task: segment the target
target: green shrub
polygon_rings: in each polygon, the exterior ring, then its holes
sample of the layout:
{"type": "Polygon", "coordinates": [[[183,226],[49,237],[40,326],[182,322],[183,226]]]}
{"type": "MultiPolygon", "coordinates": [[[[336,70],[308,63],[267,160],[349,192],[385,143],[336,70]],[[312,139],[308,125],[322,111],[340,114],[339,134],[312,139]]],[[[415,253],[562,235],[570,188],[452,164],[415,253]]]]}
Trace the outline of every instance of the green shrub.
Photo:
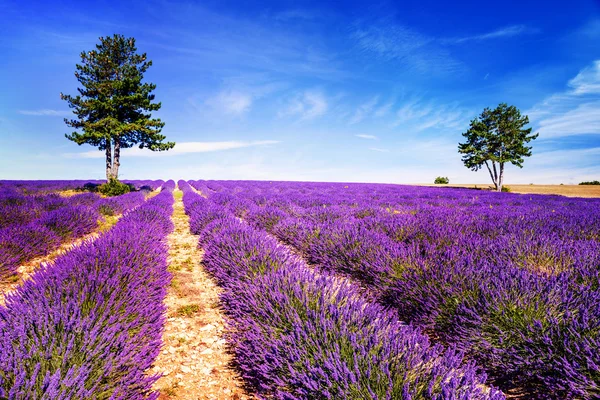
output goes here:
{"type": "Polygon", "coordinates": [[[504,192],[511,192],[511,191],[510,187],[506,186],[502,186],[502,187],[501,191],[504,192]]]}
{"type": "Polygon", "coordinates": [[[111,179],[106,183],[101,185],[97,190],[104,195],[111,197],[112,196],[117,196],[131,192],[131,186],[121,182],[117,179],[111,179]]]}
{"type": "Polygon", "coordinates": [[[89,182],[88,182],[83,185],[83,186],[75,188],[74,190],[77,192],[90,192],[94,193],[98,192],[98,189],[100,185],[95,183],[89,182]]]}
{"type": "Polygon", "coordinates": [[[443,177],[439,176],[434,180],[434,184],[448,184],[449,182],[449,178],[447,177],[443,177]]]}
{"type": "Polygon", "coordinates": [[[600,181],[596,180],[592,181],[585,181],[578,184],[580,185],[600,185],[600,181]]]}
{"type": "Polygon", "coordinates": [[[99,213],[105,216],[113,216],[115,215],[115,211],[112,206],[107,204],[102,204],[98,209],[99,213]]]}
{"type": "Polygon", "coordinates": [[[189,304],[191,305],[186,305],[182,306],[177,309],[177,315],[180,316],[190,317],[197,313],[200,309],[199,305],[195,304],[189,304]]]}

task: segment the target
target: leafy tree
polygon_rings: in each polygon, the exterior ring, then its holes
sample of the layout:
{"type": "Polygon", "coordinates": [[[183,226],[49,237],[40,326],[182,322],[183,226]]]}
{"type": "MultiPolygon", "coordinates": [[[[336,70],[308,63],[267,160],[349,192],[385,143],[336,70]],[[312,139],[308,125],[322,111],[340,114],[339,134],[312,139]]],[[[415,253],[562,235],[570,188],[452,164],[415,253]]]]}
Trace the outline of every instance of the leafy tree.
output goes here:
{"type": "Polygon", "coordinates": [[[165,124],[159,119],[152,119],[150,112],[159,110],[162,104],[153,102],[156,96],[152,93],[157,85],[150,83],[142,83],[144,74],[153,62],[146,59],[146,53],[137,54],[135,39],[116,34],[111,37],[100,37],[100,43],[96,45],[96,50],[81,53],[81,64],[76,64],[75,76],[83,88],[78,88],[79,95],[75,96],[61,94],[61,99],[66,100],[76,116],[76,119],[64,119],[67,126],[80,130],[64,136],[80,145],[87,143],[106,153],[106,173],[107,181],[117,179],[120,162],[120,149],[136,146],[154,151],[160,151],[172,149],[176,143],[163,141],[167,138],[160,133],[165,124]]]}
{"type": "Polygon", "coordinates": [[[531,156],[531,148],[525,145],[531,141],[537,138],[538,134],[531,134],[532,128],[524,128],[529,122],[528,116],[522,116],[519,110],[515,107],[503,103],[493,110],[485,108],[481,115],[470,122],[470,128],[463,135],[466,139],[466,143],[459,143],[458,150],[462,155],[462,160],[466,167],[476,172],[485,165],[488,171],[497,191],[502,191],[505,164],[510,163],[522,168],[525,157],[531,156]]]}
{"type": "Polygon", "coordinates": [[[435,178],[434,183],[435,184],[447,184],[449,183],[449,179],[450,178],[446,177],[439,176],[435,178]]]}

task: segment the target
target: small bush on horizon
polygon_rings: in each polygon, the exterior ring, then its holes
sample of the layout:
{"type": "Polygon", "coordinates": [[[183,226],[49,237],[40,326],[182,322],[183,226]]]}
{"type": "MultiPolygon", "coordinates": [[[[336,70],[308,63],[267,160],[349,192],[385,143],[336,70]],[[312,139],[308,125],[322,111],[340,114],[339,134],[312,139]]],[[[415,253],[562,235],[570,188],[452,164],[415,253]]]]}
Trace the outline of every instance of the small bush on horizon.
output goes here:
{"type": "Polygon", "coordinates": [[[75,188],[74,190],[77,192],[89,192],[94,193],[98,192],[98,188],[100,185],[95,183],[89,182],[88,182],[83,185],[83,186],[75,188]]]}
{"type": "Polygon", "coordinates": [[[121,182],[117,179],[110,179],[108,182],[99,186],[98,190],[100,193],[110,197],[122,195],[128,193],[132,190],[131,186],[127,184],[121,182]]]}
{"type": "Polygon", "coordinates": [[[448,184],[449,182],[449,178],[447,177],[443,177],[439,176],[434,180],[434,184],[448,184]]]}

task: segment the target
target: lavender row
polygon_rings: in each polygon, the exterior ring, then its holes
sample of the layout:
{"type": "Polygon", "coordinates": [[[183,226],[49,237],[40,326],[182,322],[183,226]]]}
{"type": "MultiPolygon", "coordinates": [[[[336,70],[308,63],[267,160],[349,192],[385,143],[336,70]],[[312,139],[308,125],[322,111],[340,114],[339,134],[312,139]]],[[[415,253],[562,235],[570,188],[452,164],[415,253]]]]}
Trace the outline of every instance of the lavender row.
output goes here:
{"type": "Polygon", "coordinates": [[[472,255],[449,248],[442,254],[429,255],[420,253],[413,248],[400,246],[384,235],[347,222],[324,224],[317,224],[288,217],[272,227],[279,238],[301,250],[309,261],[329,270],[345,273],[362,282],[377,294],[383,304],[394,306],[401,317],[435,333],[438,339],[455,345],[486,368],[497,384],[504,388],[525,390],[529,396],[552,394],[552,398],[570,398],[576,396],[593,399],[598,393],[598,378],[596,366],[600,361],[597,350],[600,346],[597,333],[600,297],[597,291],[574,281],[568,273],[546,276],[518,267],[483,263],[472,255]]]}
{"type": "Polygon", "coordinates": [[[194,193],[185,182],[178,183],[184,192],[184,203],[193,231],[200,234],[200,240],[205,251],[204,264],[224,289],[221,299],[228,317],[228,338],[243,376],[261,396],[282,399],[354,399],[359,398],[382,399],[503,399],[503,395],[496,390],[482,385],[485,379],[472,364],[463,365],[461,354],[430,344],[425,336],[416,330],[399,322],[393,315],[379,306],[365,301],[356,289],[333,278],[315,273],[272,237],[241,222],[226,210],[194,193]]]}
{"type": "MultiPolygon", "coordinates": [[[[25,194],[48,193],[70,190],[78,190],[83,188],[87,185],[98,186],[106,181],[101,180],[0,180],[0,195],[4,192],[16,192],[25,194]]],[[[156,190],[165,182],[161,180],[124,180],[123,182],[133,185],[138,190],[156,190]]]]}
{"type": "Polygon", "coordinates": [[[353,209],[357,212],[367,210],[371,213],[392,212],[400,216],[426,216],[438,226],[449,225],[459,227],[459,231],[467,227],[472,231],[500,234],[507,230],[537,234],[553,234],[581,239],[600,239],[600,212],[598,199],[565,198],[561,196],[509,194],[471,190],[403,186],[397,185],[309,183],[296,182],[208,181],[190,181],[192,186],[210,188],[207,192],[215,202],[233,205],[237,202],[247,200],[254,204],[275,206],[292,209],[315,209],[320,208],[353,209]]]}
{"type": "Polygon", "coordinates": [[[95,241],[85,243],[46,266],[18,289],[6,297],[6,305],[0,308],[0,397],[15,399],[47,398],[52,399],[96,398],[101,399],[155,399],[159,396],[151,388],[157,377],[146,374],[160,350],[165,308],[163,301],[170,278],[167,268],[167,245],[164,237],[172,230],[173,181],[165,184],[161,193],[125,216],[108,232],[95,241]]]}
{"type": "Polygon", "coordinates": [[[83,236],[95,230],[102,215],[109,215],[120,214],[144,202],[144,195],[139,192],[108,199],[104,199],[94,194],[83,194],[65,198],[55,194],[39,196],[25,196],[19,195],[0,198],[0,208],[4,207],[5,213],[2,218],[4,225],[0,230],[0,280],[14,274],[18,266],[34,258],[48,254],[58,248],[61,244],[83,236]]]}
{"type": "MultiPolygon", "coordinates": [[[[364,205],[330,205],[337,200],[329,199],[326,207],[314,205],[320,200],[309,201],[304,193],[295,193],[287,188],[283,197],[279,187],[255,190],[250,187],[240,190],[239,183],[221,182],[211,197],[257,226],[270,231],[302,252],[309,261],[326,269],[348,274],[370,288],[385,306],[393,306],[402,317],[433,333],[436,338],[456,346],[485,367],[495,382],[505,389],[520,390],[526,397],[595,399],[600,393],[600,336],[600,298],[597,267],[600,263],[600,247],[597,239],[598,211],[587,208],[592,201],[573,201],[541,198],[529,205],[517,205],[523,196],[509,196],[486,206],[465,202],[452,202],[460,195],[450,190],[447,198],[428,199],[440,203],[434,207],[424,206],[406,212],[399,200],[386,199],[387,208],[364,205]]],[[[342,199],[349,199],[343,188],[339,187],[342,199]]],[[[369,197],[356,192],[354,198],[369,197]]],[[[365,192],[375,192],[374,188],[367,186],[365,192]]]]}
{"type": "Polygon", "coordinates": [[[140,192],[130,193],[124,196],[120,196],[112,198],[102,198],[96,194],[90,193],[79,194],[68,197],[61,196],[55,193],[39,195],[26,195],[19,192],[12,191],[0,193],[0,229],[6,228],[12,226],[24,225],[41,217],[45,214],[68,206],[87,206],[95,209],[105,215],[121,214],[125,211],[139,205],[144,199],[144,194],[140,192]]]}
{"type": "Polygon", "coordinates": [[[26,194],[45,193],[49,193],[68,190],[74,190],[82,187],[87,183],[98,185],[104,181],[98,180],[0,180],[0,192],[7,191],[17,192],[26,194]]]}
{"type": "Polygon", "coordinates": [[[0,229],[16,225],[23,225],[39,218],[42,214],[71,205],[71,201],[78,205],[80,199],[85,203],[94,203],[100,200],[100,197],[96,195],[87,196],[83,195],[75,196],[72,200],[57,194],[37,195],[26,195],[16,191],[0,192],[0,229]]]}

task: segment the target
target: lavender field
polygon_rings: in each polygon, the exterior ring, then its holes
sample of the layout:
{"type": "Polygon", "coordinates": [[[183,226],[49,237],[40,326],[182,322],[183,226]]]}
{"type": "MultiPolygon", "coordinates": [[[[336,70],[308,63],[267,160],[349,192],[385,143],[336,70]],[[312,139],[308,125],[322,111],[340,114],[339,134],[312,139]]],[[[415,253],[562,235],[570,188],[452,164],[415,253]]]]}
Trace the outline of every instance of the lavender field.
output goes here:
{"type": "MultiPolygon", "coordinates": [[[[176,386],[164,389],[161,379],[179,376],[179,386],[206,361],[197,357],[167,370],[156,368],[171,346],[164,327],[175,319],[168,297],[180,290],[178,269],[173,268],[173,234],[178,206],[185,212],[185,234],[196,244],[202,258],[186,268],[206,271],[219,288],[218,312],[223,313],[222,352],[244,395],[222,393],[213,398],[311,399],[599,399],[600,395],[600,199],[490,192],[479,190],[366,184],[249,181],[129,181],[139,190],[111,198],[78,191],[87,181],[0,181],[0,287],[4,301],[0,308],[0,399],[177,399],[176,386]],[[22,266],[50,256],[27,276],[22,266]]],[[[193,336],[212,328],[190,324],[185,333],[193,336]]],[[[201,354],[208,356],[222,347],[205,343],[201,354]]],[[[210,388],[197,384],[195,399],[210,388]]],[[[213,306],[199,304],[200,311],[213,306]]]]}

